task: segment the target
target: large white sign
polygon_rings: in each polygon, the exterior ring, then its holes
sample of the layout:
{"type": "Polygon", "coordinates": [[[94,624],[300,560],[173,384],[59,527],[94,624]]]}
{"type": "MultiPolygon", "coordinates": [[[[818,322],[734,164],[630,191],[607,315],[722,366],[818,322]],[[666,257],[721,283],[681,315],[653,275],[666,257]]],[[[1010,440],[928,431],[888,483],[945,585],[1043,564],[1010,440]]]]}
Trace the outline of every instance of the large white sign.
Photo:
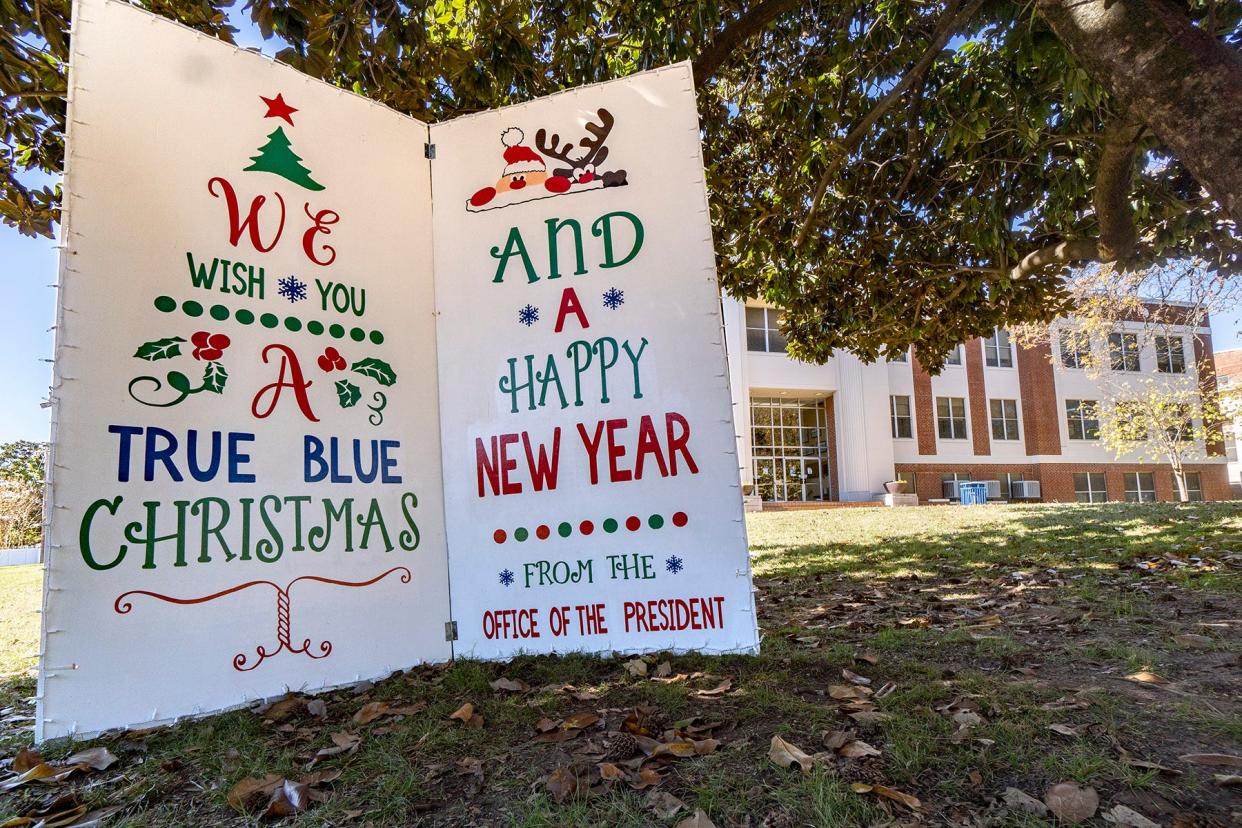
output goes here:
{"type": "Polygon", "coordinates": [[[167,721],[297,689],[313,691],[452,656],[499,658],[526,651],[753,650],[757,643],[693,88],[686,64],[432,127],[114,0],[78,0],[74,17],[64,235],[54,388],[53,468],[37,739],[167,721]]]}
{"type": "Polygon", "coordinates": [[[44,738],[213,710],[284,691],[341,684],[452,655],[443,630],[449,616],[438,426],[431,250],[430,171],[423,154],[427,127],[410,118],[119,2],[80,0],[74,17],[70,136],[55,388],[54,463],[39,733],[44,738]]]}
{"type": "Polygon", "coordinates": [[[690,68],[683,64],[433,126],[436,284],[447,517],[457,654],[491,659],[519,652],[695,650],[714,652],[752,650],[757,642],[710,226],[690,68]]]}

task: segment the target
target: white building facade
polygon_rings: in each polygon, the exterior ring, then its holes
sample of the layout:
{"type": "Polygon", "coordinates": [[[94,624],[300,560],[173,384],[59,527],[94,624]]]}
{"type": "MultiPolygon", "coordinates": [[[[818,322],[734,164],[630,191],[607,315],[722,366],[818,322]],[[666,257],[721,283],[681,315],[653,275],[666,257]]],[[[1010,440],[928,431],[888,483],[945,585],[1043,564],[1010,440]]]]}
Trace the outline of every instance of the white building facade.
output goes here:
{"type": "MultiPolygon", "coordinates": [[[[929,376],[913,351],[889,361],[867,365],[850,353],[839,352],[822,365],[805,364],[787,357],[776,308],[723,298],[726,337],[744,490],[770,504],[870,501],[882,498],[885,483],[899,478],[924,502],[956,497],[955,481],[990,481],[991,498],[1063,501],[1176,500],[1176,490],[1170,466],[1117,457],[1095,439],[1091,408],[1104,397],[1099,385],[1078,366],[1072,353],[1052,354],[1051,347],[1020,347],[1003,328],[959,347],[939,376],[929,376]]],[[[1133,375],[1168,374],[1167,381],[1216,382],[1209,330],[1187,328],[1158,342],[1144,342],[1138,326],[1118,328],[1113,345],[1133,375]]],[[[1191,498],[1212,500],[1230,498],[1223,438],[1199,445],[1199,461],[1187,466],[1191,498]]]]}

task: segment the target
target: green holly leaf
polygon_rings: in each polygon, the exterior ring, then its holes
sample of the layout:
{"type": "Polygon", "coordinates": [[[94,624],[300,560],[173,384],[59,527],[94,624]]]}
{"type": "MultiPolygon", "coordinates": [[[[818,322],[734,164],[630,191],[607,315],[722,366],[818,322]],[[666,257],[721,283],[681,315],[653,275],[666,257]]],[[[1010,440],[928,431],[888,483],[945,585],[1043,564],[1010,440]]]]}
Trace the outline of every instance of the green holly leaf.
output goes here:
{"type": "Polygon", "coordinates": [[[375,358],[366,358],[352,365],[351,370],[374,379],[384,386],[390,386],[396,383],[396,374],[388,363],[375,358]]]}
{"type": "Polygon", "coordinates": [[[207,364],[203,377],[203,387],[199,390],[204,390],[219,394],[223,392],[228,376],[227,372],[223,366],[218,362],[212,361],[207,364]]]}
{"type": "Polygon", "coordinates": [[[169,337],[147,342],[140,346],[133,356],[151,361],[176,357],[181,354],[180,345],[186,341],[183,337],[169,337]]]}
{"type": "Polygon", "coordinates": [[[335,386],[341,408],[347,408],[352,407],[357,404],[361,396],[361,392],[359,388],[348,380],[343,379],[336,382],[335,386]]]}

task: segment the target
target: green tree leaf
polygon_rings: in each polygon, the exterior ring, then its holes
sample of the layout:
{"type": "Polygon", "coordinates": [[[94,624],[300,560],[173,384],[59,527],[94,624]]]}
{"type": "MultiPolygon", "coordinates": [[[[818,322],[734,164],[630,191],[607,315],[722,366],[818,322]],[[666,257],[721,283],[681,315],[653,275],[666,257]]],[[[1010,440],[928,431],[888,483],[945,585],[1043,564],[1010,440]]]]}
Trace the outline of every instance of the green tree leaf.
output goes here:
{"type": "Polygon", "coordinates": [[[376,358],[366,358],[355,363],[351,366],[351,370],[374,379],[384,386],[390,386],[396,383],[397,376],[389,364],[376,358]]]}
{"type": "Polygon", "coordinates": [[[150,361],[155,361],[180,356],[181,354],[180,345],[186,341],[183,337],[167,337],[161,339],[150,341],[139,347],[134,356],[150,361]]]}
{"type": "Polygon", "coordinates": [[[347,408],[352,407],[357,404],[361,396],[361,392],[359,388],[348,380],[342,379],[335,383],[336,391],[341,408],[347,408]]]}
{"type": "Polygon", "coordinates": [[[204,390],[219,394],[223,392],[228,376],[227,372],[223,366],[218,362],[212,361],[207,364],[203,377],[203,387],[199,390],[204,390]]]}

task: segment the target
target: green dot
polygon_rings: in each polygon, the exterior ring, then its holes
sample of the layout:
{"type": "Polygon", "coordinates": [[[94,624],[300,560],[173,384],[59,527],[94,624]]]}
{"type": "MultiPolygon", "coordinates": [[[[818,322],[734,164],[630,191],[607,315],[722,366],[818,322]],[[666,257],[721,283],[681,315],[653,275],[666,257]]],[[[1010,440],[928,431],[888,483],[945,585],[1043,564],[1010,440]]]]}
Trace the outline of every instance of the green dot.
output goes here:
{"type": "Polygon", "coordinates": [[[212,318],[218,321],[223,321],[228,319],[230,315],[229,309],[223,305],[217,304],[211,307],[209,313],[212,318]]]}
{"type": "Polygon", "coordinates": [[[192,300],[188,300],[182,303],[182,309],[185,314],[192,317],[199,317],[203,312],[203,307],[199,302],[192,300]]]}
{"type": "Polygon", "coordinates": [[[317,321],[312,321],[307,324],[307,331],[312,334],[317,336],[322,334],[324,330],[324,327],[322,323],[316,320],[317,321]]]}
{"type": "Polygon", "coordinates": [[[342,325],[333,323],[329,328],[329,332],[332,337],[338,339],[342,338],[344,336],[345,330],[342,325]]]}
{"type": "Polygon", "coordinates": [[[652,529],[660,529],[664,524],[664,520],[662,516],[658,514],[654,514],[649,517],[648,524],[652,529]]]}
{"type": "Polygon", "coordinates": [[[356,342],[362,342],[366,336],[366,332],[362,329],[358,327],[355,327],[350,330],[350,338],[356,342]]]}
{"type": "Polygon", "coordinates": [[[267,328],[275,328],[279,323],[279,319],[275,314],[269,313],[265,313],[260,316],[260,323],[267,328]]]}
{"type": "Polygon", "coordinates": [[[235,314],[235,319],[240,323],[244,325],[248,325],[252,324],[255,318],[254,313],[247,309],[239,309],[235,314]]]}
{"type": "Polygon", "coordinates": [[[570,523],[566,522],[561,522],[558,526],[558,534],[563,538],[569,537],[572,532],[572,527],[570,523]]]}
{"type": "Polygon", "coordinates": [[[376,345],[381,345],[384,341],[384,336],[381,331],[376,330],[371,332],[369,336],[371,342],[376,345]]]}
{"type": "Polygon", "coordinates": [[[525,542],[529,536],[528,530],[524,527],[519,527],[514,532],[514,538],[519,542],[525,542]]]}
{"type": "Polygon", "coordinates": [[[285,318],[284,325],[287,330],[295,332],[301,330],[302,324],[298,318],[291,316],[285,318]]]}
{"type": "Polygon", "coordinates": [[[168,296],[159,296],[154,301],[154,305],[157,310],[166,313],[174,311],[177,305],[176,300],[168,296]]]}
{"type": "Polygon", "coordinates": [[[604,519],[603,526],[606,533],[614,533],[618,527],[618,522],[612,518],[604,519]]]}

